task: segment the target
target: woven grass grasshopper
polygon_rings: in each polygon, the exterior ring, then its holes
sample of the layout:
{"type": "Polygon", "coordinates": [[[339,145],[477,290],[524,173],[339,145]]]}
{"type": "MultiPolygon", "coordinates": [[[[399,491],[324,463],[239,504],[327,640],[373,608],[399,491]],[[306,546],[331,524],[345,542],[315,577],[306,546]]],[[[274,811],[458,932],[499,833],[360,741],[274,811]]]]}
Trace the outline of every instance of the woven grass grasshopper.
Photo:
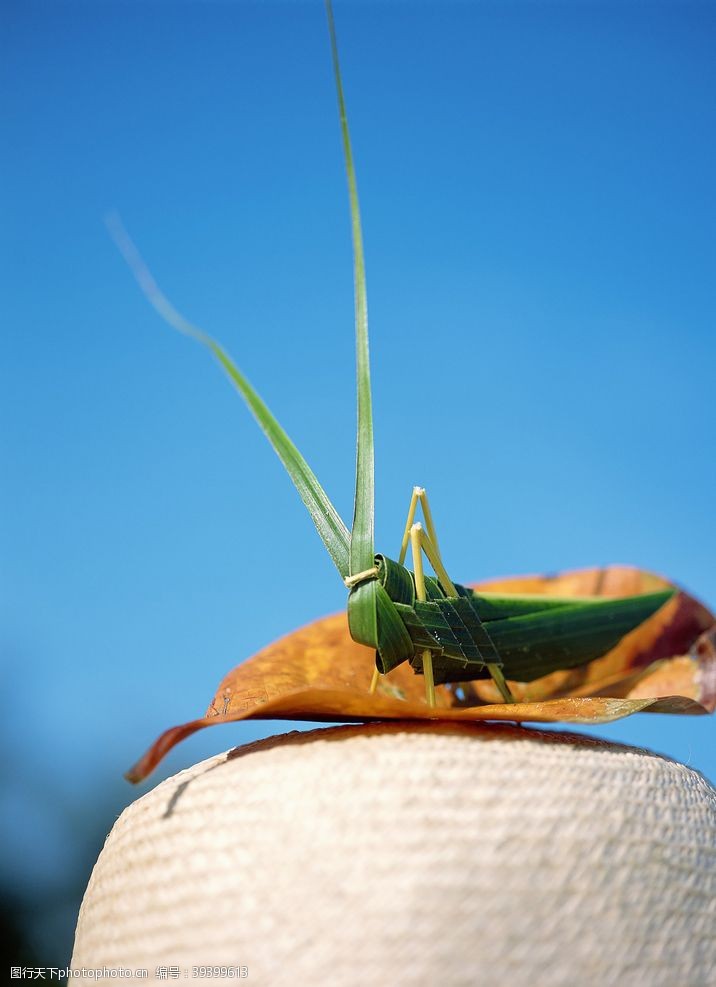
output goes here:
{"type": "Polygon", "coordinates": [[[623,598],[548,598],[543,596],[479,594],[452,581],[445,569],[427,496],[420,486],[413,490],[397,561],[374,551],[374,460],[365,267],[359,203],[331,3],[325,0],[349,196],[354,262],[358,427],[354,516],[350,532],[300,452],[221,344],[183,318],[161,292],[116,216],[109,220],[110,230],[148,299],[171,326],[205,344],[233,382],[284,465],[312,519],[328,553],[349,590],[347,606],[351,637],[376,651],[376,668],[366,688],[375,691],[379,678],[406,660],[424,679],[427,705],[435,706],[435,684],[454,684],[491,676],[505,703],[513,700],[507,680],[527,682],[555,671],[583,665],[605,653],[667,601],[674,591],[668,590],[623,598]],[[425,526],[415,520],[418,505],[422,508],[425,526]],[[404,565],[409,546],[412,554],[412,570],[404,565]],[[424,558],[429,562],[435,576],[424,573],[424,558]]]}

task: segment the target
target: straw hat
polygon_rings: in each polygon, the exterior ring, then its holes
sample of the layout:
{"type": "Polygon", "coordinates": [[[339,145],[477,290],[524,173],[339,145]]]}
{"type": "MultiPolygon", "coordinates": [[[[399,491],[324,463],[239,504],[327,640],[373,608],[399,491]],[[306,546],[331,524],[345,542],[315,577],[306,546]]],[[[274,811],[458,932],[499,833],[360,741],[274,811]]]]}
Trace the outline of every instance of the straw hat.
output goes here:
{"type": "Polygon", "coordinates": [[[567,985],[696,987],[716,983],[716,792],[698,772],[649,752],[571,735],[497,725],[390,723],[290,733],[224,753],[171,777],[127,808],[116,823],[95,866],[79,915],[72,967],[147,968],[150,982],[167,983],[163,968],[179,968],[180,979],[202,977],[193,967],[231,967],[224,973],[256,985],[403,985],[549,987],[567,985]]]}

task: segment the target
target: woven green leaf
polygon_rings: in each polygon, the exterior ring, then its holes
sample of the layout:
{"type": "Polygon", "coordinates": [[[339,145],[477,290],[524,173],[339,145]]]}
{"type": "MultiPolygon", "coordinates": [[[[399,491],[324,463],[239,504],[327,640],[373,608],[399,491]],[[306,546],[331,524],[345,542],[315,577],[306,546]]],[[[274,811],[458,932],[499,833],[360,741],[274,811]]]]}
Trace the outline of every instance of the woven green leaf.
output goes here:
{"type": "Polygon", "coordinates": [[[509,679],[528,682],[554,671],[584,664],[606,653],[628,633],[641,624],[673,596],[673,589],[624,598],[587,601],[578,600],[554,608],[542,609],[536,613],[487,621],[489,632],[504,662],[504,672],[509,679]]]}
{"type": "Polygon", "coordinates": [[[427,601],[417,600],[413,572],[385,556],[376,556],[377,577],[357,586],[352,595],[376,582],[383,588],[412,644],[412,654],[404,635],[398,632],[384,602],[373,641],[363,636],[362,643],[373,644],[377,650],[377,668],[385,674],[407,659],[419,673],[422,669],[422,653],[426,649],[431,652],[436,682],[458,682],[488,676],[487,664],[499,666],[506,678],[526,683],[554,671],[584,664],[609,651],[623,636],[646,620],[673,595],[673,589],[616,599],[599,597],[573,599],[532,596],[483,595],[456,584],[457,596],[448,597],[436,579],[426,578],[427,601]]]}
{"type": "Polygon", "coordinates": [[[430,669],[436,683],[457,682],[491,676],[506,702],[512,699],[504,678],[525,683],[559,670],[586,664],[609,651],[626,634],[642,623],[672,595],[671,590],[622,598],[560,598],[537,595],[478,594],[452,582],[441,560],[427,499],[421,501],[427,529],[413,523],[416,498],[424,498],[423,488],[415,488],[400,559],[404,558],[409,532],[419,579],[402,565],[374,552],[374,454],[365,268],[358,192],[331,3],[325,0],[349,197],[354,265],[357,417],[356,468],[353,525],[350,533],[305,461],[274,416],[220,344],[185,319],[162,294],[117,218],[108,225],[149,300],[172,327],[196,339],[208,348],[235,385],[286,468],[342,578],[349,584],[348,621],[352,639],[377,650],[377,668],[383,674],[408,661],[417,672],[425,672],[428,703],[435,701],[430,669]],[[423,551],[439,576],[421,576],[423,551]]]}

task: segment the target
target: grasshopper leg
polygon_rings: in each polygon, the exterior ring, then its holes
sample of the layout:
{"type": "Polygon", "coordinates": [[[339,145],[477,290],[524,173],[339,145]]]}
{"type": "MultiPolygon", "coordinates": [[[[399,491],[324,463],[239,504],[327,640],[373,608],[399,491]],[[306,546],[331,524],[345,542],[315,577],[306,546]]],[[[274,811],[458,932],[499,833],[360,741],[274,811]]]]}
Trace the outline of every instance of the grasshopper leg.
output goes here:
{"type": "MultiPolygon", "coordinates": [[[[417,505],[420,503],[426,523],[428,534],[433,538],[433,543],[437,546],[437,540],[427,499],[426,491],[422,487],[414,486],[412,493],[398,559],[400,565],[404,563],[409,543],[411,542],[411,530],[413,526],[417,505]]],[[[379,671],[376,667],[373,672],[369,690],[370,694],[375,694],[380,677],[379,671]]],[[[434,706],[434,685],[432,691],[434,706]]],[[[431,671],[432,665],[430,660],[431,671]]]]}
{"type": "MultiPolygon", "coordinates": [[[[426,595],[422,559],[423,544],[421,538],[423,531],[421,523],[413,523],[410,528],[410,539],[414,571],[417,600],[426,601],[426,595]]],[[[431,651],[427,649],[422,652],[422,660],[425,683],[427,704],[431,708],[435,706],[435,691],[431,651]]]]}
{"type": "MultiPolygon", "coordinates": [[[[411,503],[412,516],[409,512],[409,522],[411,526],[415,511],[414,503],[420,502],[426,525],[426,531],[420,530],[417,537],[445,592],[450,596],[458,596],[457,591],[446,571],[442,561],[437,541],[437,537],[427,497],[426,491],[422,488],[416,487],[413,492],[413,499],[411,503]]],[[[514,698],[505,679],[500,666],[494,663],[488,663],[487,668],[502,698],[505,703],[515,703],[514,698]]]]}

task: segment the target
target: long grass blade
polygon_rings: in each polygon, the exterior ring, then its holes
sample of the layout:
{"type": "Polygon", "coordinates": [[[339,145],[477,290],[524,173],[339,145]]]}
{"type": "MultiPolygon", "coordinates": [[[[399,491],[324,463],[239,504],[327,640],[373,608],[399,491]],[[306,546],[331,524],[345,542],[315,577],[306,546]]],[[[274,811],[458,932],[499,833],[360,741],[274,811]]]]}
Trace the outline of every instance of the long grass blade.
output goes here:
{"type": "Polygon", "coordinates": [[[368,333],[366,279],[358,192],[340,68],[335,27],[331,2],[325,1],[327,16],[349,195],[354,259],[354,277],[357,389],[357,434],[356,479],[354,513],[350,550],[350,574],[368,569],[374,565],[374,452],[368,333]]]}
{"type": "Polygon", "coordinates": [[[346,526],[303,457],[266,405],[220,344],[207,334],[186,320],[169,301],[160,289],[117,214],[113,212],[106,220],[109,231],[128,264],[145,296],[162,318],[176,330],[197,340],[210,350],[238,390],[286,469],[311,517],[328,552],[342,577],[349,575],[349,550],[350,536],[346,526]]]}

